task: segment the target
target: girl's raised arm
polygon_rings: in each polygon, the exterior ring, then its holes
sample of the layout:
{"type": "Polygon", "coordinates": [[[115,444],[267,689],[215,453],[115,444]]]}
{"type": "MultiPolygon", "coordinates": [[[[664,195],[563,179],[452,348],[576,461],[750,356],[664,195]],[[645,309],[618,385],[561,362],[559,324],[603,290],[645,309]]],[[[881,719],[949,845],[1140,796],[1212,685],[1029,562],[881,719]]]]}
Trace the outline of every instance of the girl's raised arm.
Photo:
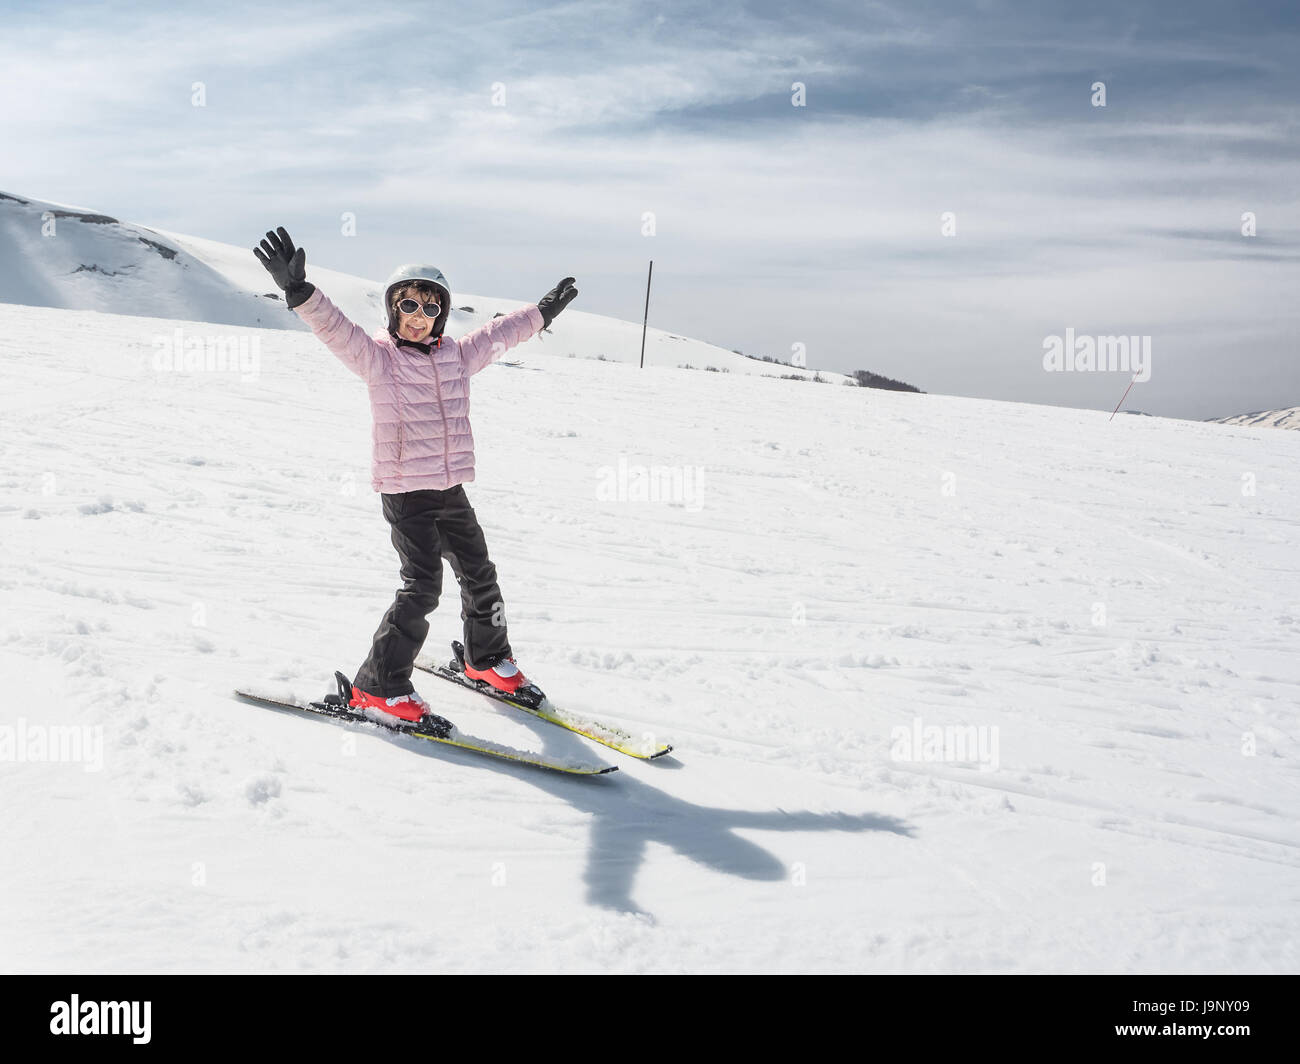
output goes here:
{"type": "Polygon", "coordinates": [[[534,307],[528,307],[493,320],[459,340],[468,375],[473,375],[501,357],[505,351],[548,327],[552,321],[578,294],[573,277],[566,277],[534,307]]]}
{"type": "Polygon", "coordinates": [[[543,318],[536,306],[529,306],[491,320],[458,340],[467,375],[473,375],[499,359],[506,351],[536,334],[543,326],[543,318]]]}
{"type": "Polygon", "coordinates": [[[274,232],[268,231],[259,248],[254,248],[253,252],[285,294],[286,305],[311,327],[316,336],[353,372],[369,381],[382,362],[383,350],[365,331],[354,323],[313,285],[305,280],[305,250],[295,246],[287,231],[281,226],[274,232]]]}

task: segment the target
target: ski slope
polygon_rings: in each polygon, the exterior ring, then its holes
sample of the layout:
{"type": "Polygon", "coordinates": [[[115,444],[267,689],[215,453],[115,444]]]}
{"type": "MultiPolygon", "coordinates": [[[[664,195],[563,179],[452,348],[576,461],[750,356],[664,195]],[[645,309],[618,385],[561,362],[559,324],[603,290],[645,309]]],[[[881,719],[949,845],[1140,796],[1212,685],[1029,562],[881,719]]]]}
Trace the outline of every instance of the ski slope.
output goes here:
{"type": "MultiPolygon", "coordinates": [[[[263,233],[249,232],[247,247],[146,227],[81,208],[0,192],[0,303],[79,309],[226,325],[307,331],[304,323],[284,306],[281,294],[251,250],[263,233]]],[[[786,375],[844,385],[852,380],[842,373],[766,362],[655,327],[644,328],[645,365],[778,377],[786,375]]],[[[644,326],[582,310],[581,277],[578,298],[546,332],[550,353],[577,358],[630,363],[640,362],[644,326]]],[[[381,310],[383,278],[367,279],[319,266],[307,246],[308,275],[349,317],[369,331],[387,322],[381,310]]],[[[491,319],[539,300],[553,282],[550,277],[528,302],[462,292],[453,263],[443,263],[452,287],[454,306],[445,329],[451,335],[464,335],[491,319]]]]}
{"type": "MultiPolygon", "coordinates": [[[[368,475],[370,426],[364,388],[309,333],[0,304],[0,666],[12,689],[0,710],[0,968],[13,972],[1297,972],[1300,922],[1300,549],[1300,436],[1253,428],[860,389],[570,358],[559,328],[513,351],[522,367],[492,366],[473,381],[479,479],[469,486],[500,574],[518,661],[562,706],[673,742],[673,756],[643,764],[419,674],[421,692],[466,732],[563,757],[617,759],[619,773],[578,780],[250,706],[229,696],[242,683],[318,697],[336,668],[355,671],[397,583],[396,560],[368,475]],[[219,335],[258,357],[237,368],[160,368],[159,352],[179,328],[188,337],[219,335]],[[75,760],[56,760],[53,748],[58,726],[85,738],[75,760]],[[651,466],[678,474],[654,499],[640,497],[651,466]],[[976,736],[963,750],[931,739],[976,736]]],[[[460,629],[451,575],[426,650],[439,655],[460,629]]]]}

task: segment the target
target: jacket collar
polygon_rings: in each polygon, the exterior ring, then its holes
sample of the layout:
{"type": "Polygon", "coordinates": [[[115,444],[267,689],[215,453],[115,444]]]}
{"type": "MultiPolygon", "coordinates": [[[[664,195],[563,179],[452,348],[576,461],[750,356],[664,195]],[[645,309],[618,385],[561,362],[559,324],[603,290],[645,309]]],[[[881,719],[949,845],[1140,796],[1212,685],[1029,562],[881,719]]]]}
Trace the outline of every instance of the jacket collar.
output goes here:
{"type": "Polygon", "coordinates": [[[417,349],[426,354],[430,353],[433,348],[441,346],[443,337],[439,336],[434,343],[431,344],[409,341],[399,337],[394,337],[396,347],[408,347],[417,349]]]}

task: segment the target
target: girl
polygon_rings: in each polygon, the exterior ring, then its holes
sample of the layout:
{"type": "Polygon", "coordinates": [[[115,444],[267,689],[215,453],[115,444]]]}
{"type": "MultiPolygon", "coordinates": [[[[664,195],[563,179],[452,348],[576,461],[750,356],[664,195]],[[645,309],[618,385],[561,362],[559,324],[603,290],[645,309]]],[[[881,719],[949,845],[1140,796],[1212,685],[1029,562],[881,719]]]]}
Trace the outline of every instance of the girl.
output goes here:
{"type": "Polygon", "coordinates": [[[564,279],[537,304],[492,320],[459,340],[443,337],[452,297],[442,272],[431,266],[400,266],[387,281],[384,297],[388,326],[369,337],[305,278],[305,256],[281,226],[252,250],[285,294],[286,302],[340,360],[368,384],[373,418],[372,486],[382,497],[382,508],[401,562],[403,585],[375,633],[371,651],[353,680],[351,707],[375,709],[406,721],[418,721],[430,708],[411,686],[412,666],[428,632],[427,615],[436,607],[441,593],[443,557],[447,559],[461,588],[466,675],[510,694],[529,683],[514,661],[507,635],[500,592],[482,531],[462,485],[474,479],[474,452],[469,420],[469,378],[548,325],[577,294],[572,276],[564,279]]]}

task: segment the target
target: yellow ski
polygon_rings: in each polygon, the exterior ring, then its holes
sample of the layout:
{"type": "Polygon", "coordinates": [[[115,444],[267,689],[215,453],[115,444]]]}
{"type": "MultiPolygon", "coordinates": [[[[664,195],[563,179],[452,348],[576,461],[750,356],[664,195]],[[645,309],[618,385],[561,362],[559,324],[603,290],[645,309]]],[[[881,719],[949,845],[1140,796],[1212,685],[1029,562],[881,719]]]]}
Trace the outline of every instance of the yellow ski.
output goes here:
{"type": "Polygon", "coordinates": [[[341,721],[372,725],[398,734],[410,736],[517,763],[569,774],[585,776],[606,774],[617,770],[617,766],[552,758],[539,753],[519,750],[487,740],[463,734],[450,722],[436,717],[436,723],[404,725],[390,724],[330,700],[311,702],[277,696],[252,690],[236,690],[235,695],[244,701],[268,707],[309,713],[341,721]]]}

